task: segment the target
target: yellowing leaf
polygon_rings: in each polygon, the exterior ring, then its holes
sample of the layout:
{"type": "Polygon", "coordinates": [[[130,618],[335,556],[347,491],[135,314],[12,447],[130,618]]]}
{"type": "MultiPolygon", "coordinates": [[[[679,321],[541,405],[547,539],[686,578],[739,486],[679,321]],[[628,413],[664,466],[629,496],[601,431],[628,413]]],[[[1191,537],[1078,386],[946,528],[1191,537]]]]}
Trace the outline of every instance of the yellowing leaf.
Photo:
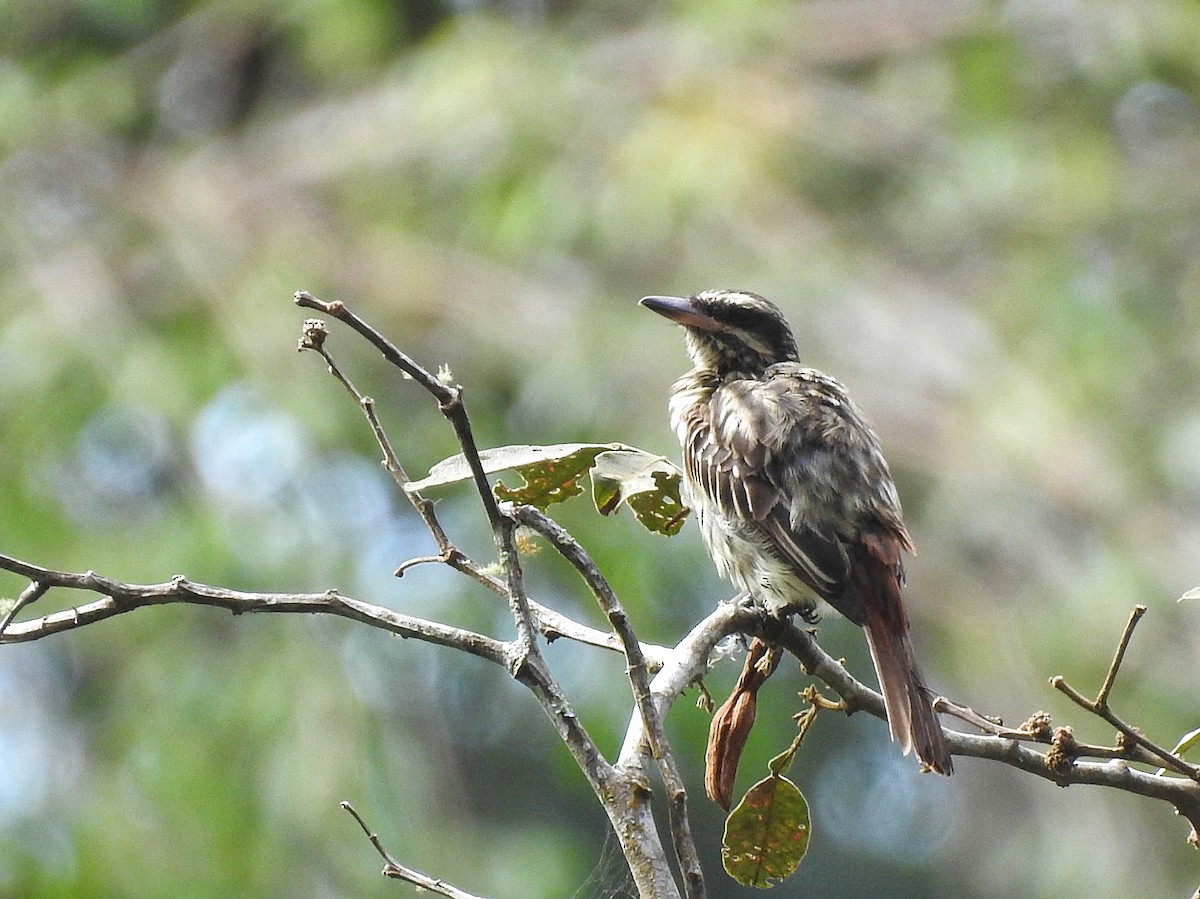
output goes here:
{"type": "Polygon", "coordinates": [[[722,851],[724,867],[731,877],[744,886],[767,888],[792,874],[806,853],[811,831],[808,805],[803,795],[792,781],[780,775],[771,775],[753,786],[727,819],[722,851]]]}
{"type": "Polygon", "coordinates": [[[532,505],[540,509],[580,494],[583,490],[581,480],[594,461],[598,451],[594,448],[585,446],[571,453],[558,457],[546,458],[536,463],[524,465],[515,469],[524,482],[513,489],[499,481],[494,487],[494,492],[499,500],[532,505]]]}
{"type": "MultiPolygon", "coordinates": [[[[679,531],[688,513],[680,498],[680,471],[665,458],[622,444],[569,443],[548,446],[514,445],[481,451],[480,462],[485,475],[514,470],[523,481],[513,488],[501,482],[494,485],[495,495],[502,500],[533,505],[543,509],[581,493],[583,475],[591,469],[593,496],[598,510],[606,516],[627,504],[646,529],[670,536],[679,531]]],[[[405,484],[406,491],[413,493],[469,480],[472,474],[464,456],[460,454],[437,463],[426,478],[405,484]]]]}
{"type": "Polygon", "coordinates": [[[665,458],[631,448],[606,452],[597,456],[591,473],[594,502],[601,515],[610,515],[626,504],[646,528],[654,532],[672,536],[680,530],[688,513],[680,498],[680,471],[665,458]]]}
{"type": "MultiPolygon", "coordinates": [[[[622,444],[601,444],[570,443],[546,446],[526,445],[513,445],[480,451],[479,457],[484,473],[491,474],[511,469],[523,474],[525,470],[573,459],[586,460],[585,470],[600,453],[613,450],[630,449],[622,444]]],[[[458,454],[442,461],[433,466],[426,478],[406,484],[405,489],[411,493],[469,480],[471,476],[470,468],[463,454],[458,454]]]]}

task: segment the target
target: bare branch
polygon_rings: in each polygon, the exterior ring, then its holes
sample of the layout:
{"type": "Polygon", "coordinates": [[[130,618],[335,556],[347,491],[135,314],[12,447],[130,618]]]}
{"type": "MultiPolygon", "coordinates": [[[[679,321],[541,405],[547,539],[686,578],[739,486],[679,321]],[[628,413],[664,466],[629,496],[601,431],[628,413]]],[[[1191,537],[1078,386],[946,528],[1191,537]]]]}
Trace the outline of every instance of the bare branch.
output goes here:
{"type": "Polygon", "coordinates": [[[1049,716],[1042,712],[1035,713],[1026,723],[1015,729],[1005,727],[1001,719],[983,715],[974,709],[957,704],[943,696],[939,696],[932,702],[935,712],[948,714],[977,728],[984,733],[1009,739],[1034,741],[1048,743],[1050,739],[1049,724],[1049,716]]]}
{"type": "Polygon", "coordinates": [[[1114,657],[1100,690],[1095,701],[1097,706],[1107,707],[1107,701],[1135,627],[1140,619],[1147,612],[1147,607],[1139,604],[1134,606],[1118,644],[1114,657]]]}
{"type": "Polygon", "coordinates": [[[1090,700],[1066,682],[1062,676],[1054,676],[1050,681],[1053,687],[1066,695],[1079,706],[1103,719],[1117,729],[1121,736],[1120,756],[1138,761],[1148,761],[1147,754],[1158,764],[1200,783],[1200,768],[1187,762],[1166,748],[1148,739],[1138,730],[1117,716],[1109,707],[1108,698],[1136,624],[1147,610],[1144,605],[1136,605],[1131,613],[1101,688],[1095,700],[1090,700]],[[1132,752],[1134,748],[1143,752],[1140,756],[1132,752]]]}
{"type": "MultiPolygon", "coordinates": [[[[530,599],[529,604],[537,630],[550,642],[562,638],[614,652],[624,653],[620,637],[611,631],[603,631],[581,623],[558,611],[530,599]]],[[[506,595],[505,583],[476,567],[452,547],[449,556],[426,556],[413,558],[401,564],[396,570],[396,576],[400,576],[411,568],[422,564],[443,563],[470,575],[480,575],[475,579],[500,596],[506,595]],[[455,564],[455,553],[463,561],[463,565],[455,564]]],[[[648,667],[652,672],[660,669],[671,650],[659,644],[641,642],[640,646],[648,667]]]]}
{"type": "MultiPolygon", "coordinates": [[[[524,658],[536,652],[534,637],[534,622],[522,581],[521,566],[513,535],[513,522],[502,514],[483,468],[466,409],[462,401],[462,387],[446,384],[398,348],[373,327],[355,314],[340,301],[326,302],[301,289],[294,294],[294,301],[300,306],[319,310],[335,317],[352,328],[380,350],[386,360],[395,365],[429,392],[437,401],[441,412],[454,429],[491,527],[506,580],[506,594],[514,619],[520,651],[514,661],[518,668],[524,665],[524,658]]],[[[330,365],[330,370],[360,402],[385,453],[385,460],[396,460],[387,439],[373,412],[373,406],[334,365],[324,347],[326,336],[323,325],[311,320],[306,325],[300,348],[317,350],[330,365]]],[[[441,530],[427,501],[419,497],[413,500],[437,540],[441,530]]],[[[438,547],[446,554],[452,549],[442,533],[438,547]]]]}
{"type": "MultiPolygon", "coordinates": [[[[411,480],[399,459],[377,415],[373,399],[364,395],[348,376],[344,374],[326,347],[327,333],[322,320],[310,319],[304,323],[303,335],[298,345],[300,351],[310,350],[318,353],[326,362],[330,373],[354,399],[362,411],[383,454],[383,464],[419,515],[437,544],[441,560],[485,583],[487,579],[476,565],[452,545],[434,510],[434,503],[415,491],[411,492],[405,489],[411,480]]],[[[397,570],[396,575],[400,576],[403,570],[397,570]]]]}
{"type": "Polygon", "coordinates": [[[453,899],[480,899],[482,898],[462,890],[440,879],[430,877],[405,866],[386,851],[377,835],[371,830],[356,809],[346,800],[339,804],[355,819],[385,863],[382,873],[384,876],[409,882],[422,889],[453,899]]]}
{"type": "MultiPolygon", "coordinates": [[[[557,611],[530,599],[530,604],[539,632],[550,642],[563,638],[582,644],[623,654],[624,649],[620,636],[610,631],[603,631],[578,622],[557,611]]],[[[649,672],[658,672],[675,650],[658,644],[639,642],[649,672]]]]}
{"type": "Polygon", "coordinates": [[[0,568],[30,578],[48,588],[80,590],[103,595],[100,599],[31,620],[11,623],[0,635],[0,644],[32,641],[150,606],[178,603],[212,606],[226,609],[234,614],[253,613],[322,613],[348,618],[403,636],[458,649],[508,667],[515,650],[511,644],[471,631],[403,614],[331,591],[314,594],[263,593],[237,591],[190,581],[181,575],[163,583],[144,585],[126,584],[89,572],[81,574],[55,571],[0,554],[0,568]]]}
{"type": "Polygon", "coordinates": [[[1063,786],[1086,784],[1105,786],[1170,803],[1192,826],[1194,834],[1200,831],[1200,784],[1187,779],[1160,776],[1137,770],[1120,758],[1107,763],[1074,761],[1066,770],[1052,771],[1045,755],[1021,744],[1017,741],[988,736],[978,736],[952,732],[948,734],[954,754],[998,761],[1063,786]]]}
{"type": "MultiPolygon", "coordinates": [[[[1025,735],[1018,737],[966,734],[951,730],[945,732],[953,755],[983,758],[1004,763],[1065,786],[1076,784],[1101,785],[1168,802],[1191,823],[1193,829],[1189,839],[1197,840],[1200,833],[1200,781],[1149,774],[1131,767],[1130,761],[1150,761],[1142,757],[1132,757],[1124,746],[1113,750],[1074,743],[1068,728],[1058,728],[1048,752],[1042,753],[1022,744],[1021,740],[1033,738],[1025,735]],[[1090,754],[1111,757],[1112,761],[1103,763],[1078,761],[1078,757],[1090,754]]],[[[806,670],[828,684],[846,703],[850,711],[860,709],[886,721],[882,697],[856,679],[838,662],[824,652],[808,632],[789,623],[776,639],[800,659],[806,670]]],[[[1081,705],[1091,711],[1089,700],[1081,696],[1081,705]]],[[[1135,731],[1139,743],[1152,744],[1135,731]]],[[[1103,718],[1113,722],[1109,711],[1103,718]]]]}
{"type": "MultiPolygon", "coordinates": [[[[326,347],[327,333],[323,321],[311,319],[305,322],[299,349],[315,351],[324,359],[330,372],[354,399],[362,411],[383,454],[383,463],[421,518],[438,546],[439,555],[416,558],[401,564],[394,572],[398,578],[411,566],[428,562],[440,561],[463,573],[499,595],[511,599],[515,595],[510,585],[490,574],[453,545],[436,515],[434,503],[417,491],[405,489],[411,480],[399,459],[376,413],[374,401],[362,393],[338,365],[326,347]]],[[[301,290],[295,297],[297,304],[336,314],[383,351],[383,355],[432,392],[445,412],[445,402],[455,398],[438,380],[338,302],[326,303],[301,290]]],[[[518,623],[519,639],[526,654],[532,639],[533,620],[530,609],[514,602],[513,611],[518,623]]],[[[483,473],[472,441],[470,452],[464,444],[464,455],[475,460],[472,470],[483,473]]],[[[504,541],[497,531],[497,543],[519,566],[514,547],[503,549],[504,541]]],[[[494,498],[484,479],[487,495],[485,505],[494,504],[494,498]]],[[[489,514],[494,530],[501,519],[489,514]]],[[[583,634],[582,625],[569,629],[583,634]]],[[[512,566],[505,565],[506,572],[512,572],[512,566]]]]}
{"type": "Polygon", "coordinates": [[[462,387],[443,384],[437,377],[400,350],[375,329],[346,307],[341,301],[326,302],[301,289],[294,294],[294,301],[298,306],[315,309],[336,318],[351,327],[378,349],[387,361],[399,368],[427,391],[436,399],[443,414],[452,425],[470,465],[477,490],[494,530],[499,525],[500,513],[489,483],[479,462],[477,449],[467,413],[461,399],[462,387]]]}
{"type": "MultiPolygon", "coordinates": [[[[504,577],[503,582],[482,570],[459,552],[441,530],[431,504],[419,497],[414,502],[437,542],[443,559],[509,600],[517,635],[510,647],[509,672],[532,691],[608,813],[640,890],[649,895],[668,897],[677,895],[677,888],[662,854],[649,804],[636,794],[642,789],[641,783],[617,776],[579,720],[549,668],[534,636],[538,627],[543,626],[527,593],[515,537],[516,522],[509,510],[501,511],[486,477],[458,386],[448,386],[399,350],[373,328],[339,302],[327,303],[302,290],[293,297],[298,305],[320,310],[346,323],[379,349],[386,359],[422,385],[437,400],[443,416],[452,424],[490,523],[504,577]]],[[[321,322],[309,321],[299,347],[320,352],[337,378],[360,403],[384,452],[390,470],[408,480],[394,455],[369,401],[340,373],[324,348],[327,335],[321,322]]],[[[698,864],[687,875],[699,877],[698,864]]],[[[633,640],[634,651],[640,654],[640,646],[633,640]]]]}
{"type": "Polygon", "coordinates": [[[685,784],[676,764],[662,720],[662,716],[651,695],[647,662],[627,614],[611,587],[587,552],[567,531],[542,511],[527,505],[512,507],[512,513],[518,521],[545,537],[576,570],[588,586],[621,641],[627,661],[627,673],[638,710],[644,723],[649,749],[656,762],[668,794],[668,810],[677,859],[684,874],[685,891],[688,896],[700,899],[706,894],[703,875],[688,816],[685,784]]]}
{"type": "Polygon", "coordinates": [[[420,565],[433,563],[446,564],[448,560],[442,555],[434,555],[432,556],[422,556],[409,559],[402,563],[394,570],[393,575],[398,578],[410,569],[420,565]]]}

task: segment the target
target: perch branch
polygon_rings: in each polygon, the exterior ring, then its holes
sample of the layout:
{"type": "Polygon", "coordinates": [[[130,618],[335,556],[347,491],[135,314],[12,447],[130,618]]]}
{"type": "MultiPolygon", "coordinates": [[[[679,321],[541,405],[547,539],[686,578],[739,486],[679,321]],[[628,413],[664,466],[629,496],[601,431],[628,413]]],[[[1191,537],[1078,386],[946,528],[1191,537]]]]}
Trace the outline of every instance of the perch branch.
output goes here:
{"type": "MultiPolygon", "coordinates": [[[[1149,761],[1141,756],[1132,758],[1123,746],[1113,750],[1074,742],[1070,728],[1058,728],[1054,733],[1049,751],[1043,754],[1024,744],[1022,740],[1039,739],[1025,733],[1019,736],[973,735],[946,729],[947,741],[953,755],[982,758],[1000,762],[1049,780],[1059,785],[1086,784],[1105,786],[1170,803],[1193,826],[1189,841],[1200,842],[1200,783],[1192,779],[1165,777],[1131,768],[1130,761],[1149,761]],[[1092,753],[1112,760],[1105,762],[1079,761],[1092,753]]],[[[854,678],[842,664],[823,651],[809,631],[789,623],[773,638],[799,659],[805,670],[830,686],[847,705],[848,711],[862,710],[878,718],[887,720],[881,695],[854,678]]],[[[1048,730],[1048,719],[1043,723],[1048,730]]]]}

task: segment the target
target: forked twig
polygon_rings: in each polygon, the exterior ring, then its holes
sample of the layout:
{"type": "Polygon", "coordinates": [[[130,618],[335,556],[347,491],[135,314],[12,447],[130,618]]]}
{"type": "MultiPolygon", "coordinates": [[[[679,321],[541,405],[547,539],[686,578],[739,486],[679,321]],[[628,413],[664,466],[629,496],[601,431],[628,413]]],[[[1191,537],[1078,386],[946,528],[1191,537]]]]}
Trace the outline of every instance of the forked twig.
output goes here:
{"type": "MultiPolygon", "coordinates": [[[[534,638],[535,624],[524,588],[520,558],[515,545],[513,521],[502,514],[483,467],[468,415],[462,400],[462,387],[445,383],[398,348],[378,331],[339,301],[326,302],[301,289],[293,295],[297,305],[327,313],[348,325],[380,350],[386,360],[400,369],[432,395],[444,417],[451,423],[472,474],[472,479],[485,510],[500,556],[506,579],[506,593],[515,622],[518,645],[521,651],[514,659],[520,673],[537,653],[534,638]]],[[[301,349],[317,349],[329,361],[323,349],[324,329],[322,324],[316,331],[320,336],[313,347],[301,341],[301,349]]],[[[373,418],[373,404],[369,403],[363,406],[376,427],[378,421],[373,418]]],[[[318,323],[311,320],[306,323],[306,338],[318,323]]],[[[339,380],[348,385],[348,380],[339,373],[339,380]]],[[[377,430],[377,440],[383,431],[377,430]]]]}
{"type": "MultiPolygon", "coordinates": [[[[516,638],[510,645],[510,674],[535,694],[613,820],[636,878],[643,886],[652,882],[664,896],[677,893],[666,865],[651,857],[634,860],[645,849],[630,841],[635,830],[617,821],[633,822],[638,833],[646,834],[654,829],[648,809],[631,818],[625,812],[630,803],[617,794],[643,789],[642,785],[622,781],[616,770],[607,763],[568,703],[534,637],[539,627],[545,627],[547,618],[540,617],[525,588],[522,561],[516,545],[516,517],[510,506],[500,507],[485,475],[459,387],[448,385],[410,358],[342,303],[322,301],[304,290],[293,295],[297,305],[322,311],[349,325],[382,352],[385,358],[426,389],[435,398],[444,417],[452,423],[485,509],[499,553],[503,581],[479,568],[456,549],[439,525],[432,503],[406,489],[439,546],[439,561],[446,561],[507,598],[516,626],[516,638]]],[[[409,482],[374,411],[374,406],[339,369],[324,346],[328,335],[322,321],[308,320],[299,349],[319,352],[333,374],[360,404],[384,453],[384,462],[403,489],[409,482]]],[[[617,614],[625,624],[613,627],[629,665],[635,695],[649,696],[648,663],[619,605],[612,596],[610,620],[617,614]]],[[[704,895],[703,877],[683,814],[685,841],[691,852],[679,852],[687,895],[699,899],[704,895]]],[[[560,552],[582,572],[590,565],[595,577],[584,576],[595,591],[597,582],[608,588],[599,572],[572,538],[557,543],[560,552]]],[[[663,768],[664,781],[668,784],[674,819],[685,798],[682,779],[668,766],[663,768]]],[[[399,565],[396,575],[435,557],[420,557],[399,565]]],[[[668,753],[660,722],[654,730],[661,738],[653,748],[668,753]]],[[[652,701],[638,699],[644,714],[658,715],[652,701]]]]}
{"type": "MultiPolygon", "coordinates": [[[[383,465],[422,519],[438,547],[438,554],[412,558],[399,564],[393,573],[399,578],[409,569],[421,564],[442,563],[468,576],[484,587],[501,596],[508,596],[508,588],[505,582],[471,559],[453,544],[437,516],[434,502],[419,492],[406,487],[411,481],[378,417],[373,399],[360,391],[350,377],[344,373],[326,346],[328,334],[323,321],[309,318],[304,324],[303,335],[298,344],[298,349],[317,352],[325,361],[330,373],[351,396],[362,411],[383,455],[383,465]]],[[[548,639],[565,636],[583,643],[621,652],[620,641],[614,633],[606,633],[576,622],[557,612],[530,600],[529,605],[537,628],[548,639]]],[[[642,644],[651,659],[653,668],[661,667],[666,648],[651,644],[642,644]]],[[[365,322],[360,327],[370,329],[365,322]]]]}
{"type": "Polygon", "coordinates": [[[481,464],[471,425],[461,398],[462,387],[443,384],[438,378],[398,348],[378,331],[354,313],[340,301],[326,302],[301,289],[294,294],[294,301],[298,306],[314,309],[334,317],[351,327],[379,350],[387,361],[399,368],[433,396],[443,414],[452,424],[471,469],[475,485],[490,522],[495,527],[501,517],[496,500],[481,464]]]}
{"type": "MultiPolygon", "coordinates": [[[[1054,688],[1063,693],[1082,708],[1106,721],[1118,730],[1124,740],[1125,748],[1141,750],[1162,766],[1200,783],[1200,768],[1187,762],[1164,747],[1147,738],[1138,730],[1116,715],[1109,706],[1108,698],[1114,684],[1134,629],[1148,607],[1138,604],[1132,610],[1100,690],[1095,700],[1088,698],[1073,687],[1060,675],[1051,678],[1050,682],[1054,688]]],[[[1138,751],[1136,761],[1151,761],[1138,751]]],[[[1128,750],[1120,752],[1120,757],[1130,758],[1131,754],[1128,750]]]]}
{"type": "Polygon", "coordinates": [[[408,867],[397,860],[384,848],[378,836],[368,826],[362,817],[348,801],[343,801],[339,804],[355,819],[385,863],[382,873],[384,876],[405,881],[411,883],[420,889],[425,890],[453,899],[481,899],[483,898],[462,890],[438,878],[433,878],[408,867]]]}

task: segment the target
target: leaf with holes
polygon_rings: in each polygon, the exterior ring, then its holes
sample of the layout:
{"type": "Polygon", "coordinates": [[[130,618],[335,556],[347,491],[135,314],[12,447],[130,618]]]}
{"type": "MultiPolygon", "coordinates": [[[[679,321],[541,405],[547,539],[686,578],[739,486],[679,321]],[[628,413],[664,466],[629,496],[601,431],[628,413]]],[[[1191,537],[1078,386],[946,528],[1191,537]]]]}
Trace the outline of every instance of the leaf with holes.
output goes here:
{"type": "Polygon", "coordinates": [[[591,473],[593,498],[598,511],[603,515],[611,515],[623,505],[627,505],[644,527],[653,532],[672,536],[680,530],[688,513],[680,498],[680,471],[664,457],[633,448],[625,448],[599,454],[591,473]]]}
{"type": "Polygon", "coordinates": [[[495,483],[494,492],[498,499],[521,504],[530,504],[542,510],[555,503],[564,501],[583,492],[582,482],[584,475],[593,465],[597,455],[604,450],[594,445],[573,445],[567,444],[554,447],[528,447],[534,449],[562,450],[567,447],[574,447],[573,451],[547,453],[538,461],[511,467],[522,478],[522,484],[512,488],[501,482],[495,483]]]}
{"type": "MultiPolygon", "coordinates": [[[[648,530],[670,536],[679,531],[688,513],[680,498],[680,471],[664,458],[624,444],[569,443],[548,446],[514,445],[481,451],[479,457],[483,472],[488,475],[512,470],[522,478],[522,483],[514,488],[498,482],[493,488],[498,499],[544,507],[581,494],[583,474],[591,469],[593,496],[598,510],[606,516],[626,504],[648,530]]],[[[405,484],[406,491],[413,493],[470,480],[472,472],[464,456],[460,454],[436,463],[425,478],[405,484]]]]}
{"type": "Polygon", "coordinates": [[[731,877],[744,886],[767,888],[792,874],[806,853],[811,832],[809,809],[804,796],[792,781],[780,775],[771,775],[753,786],[727,819],[722,850],[724,867],[731,877]]]}

